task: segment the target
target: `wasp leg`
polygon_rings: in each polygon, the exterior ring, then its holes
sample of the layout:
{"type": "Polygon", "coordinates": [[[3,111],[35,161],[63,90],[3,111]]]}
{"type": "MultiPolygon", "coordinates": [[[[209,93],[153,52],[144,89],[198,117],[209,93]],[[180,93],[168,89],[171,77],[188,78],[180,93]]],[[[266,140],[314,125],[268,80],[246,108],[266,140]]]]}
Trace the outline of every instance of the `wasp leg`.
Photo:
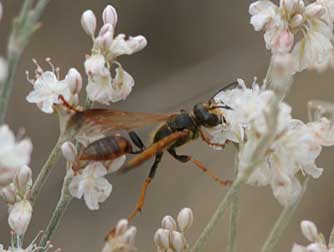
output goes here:
{"type": "Polygon", "coordinates": [[[179,161],[184,163],[190,161],[194,164],[202,171],[206,173],[209,177],[223,186],[227,186],[231,185],[232,181],[228,180],[223,180],[221,179],[213,173],[207,168],[206,169],[205,165],[198,160],[194,159],[189,155],[179,155],[176,153],[175,146],[173,146],[167,149],[167,150],[169,153],[171,155],[176,159],[179,161]]]}
{"type": "Polygon", "coordinates": [[[59,95],[58,98],[59,99],[61,100],[64,106],[68,108],[68,109],[73,111],[74,112],[82,112],[70,104],[66,100],[63,96],[64,95],[59,95]]]}
{"type": "MultiPolygon", "coordinates": [[[[148,175],[145,180],[142,186],[140,196],[138,200],[137,199],[137,204],[135,209],[133,211],[128,217],[128,220],[129,222],[133,220],[135,216],[141,212],[144,205],[146,193],[150,184],[154,177],[156,173],[156,171],[161,160],[163,153],[161,151],[157,153],[155,157],[155,160],[150,170],[148,175]]],[[[114,237],[115,233],[115,227],[109,231],[106,237],[106,239],[108,239],[114,237]]]]}
{"type": "Polygon", "coordinates": [[[136,156],[125,164],[119,171],[120,172],[117,172],[122,174],[127,172],[137,167],[155,155],[159,152],[163,151],[164,149],[172,144],[179,139],[185,137],[188,133],[187,129],[183,131],[174,132],[168,136],[167,136],[147,147],[143,152],[136,156]]]}
{"type": "Polygon", "coordinates": [[[201,139],[209,145],[214,146],[214,147],[225,148],[225,147],[228,142],[228,139],[224,144],[214,143],[210,141],[210,140],[202,130],[200,130],[200,133],[201,139]]]}
{"type": "Polygon", "coordinates": [[[134,131],[131,131],[128,133],[132,141],[140,150],[136,151],[132,151],[131,154],[138,154],[143,152],[145,148],[145,146],[142,141],[138,134],[134,131]]]}

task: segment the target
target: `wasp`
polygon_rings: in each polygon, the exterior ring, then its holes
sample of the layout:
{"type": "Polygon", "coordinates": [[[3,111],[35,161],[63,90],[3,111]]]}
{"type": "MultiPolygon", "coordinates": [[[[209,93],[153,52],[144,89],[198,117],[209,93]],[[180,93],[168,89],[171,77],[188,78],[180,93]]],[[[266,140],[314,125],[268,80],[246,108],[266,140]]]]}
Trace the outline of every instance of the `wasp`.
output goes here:
{"type": "MultiPolygon", "coordinates": [[[[164,151],[166,151],[174,158],[182,163],[191,162],[202,171],[214,180],[224,186],[232,184],[230,180],[222,180],[205,167],[200,161],[195,159],[189,155],[180,155],[176,152],[176,148],[182,146],[195,139],[200,138],[208,144],[222,147],[226,144],[211,143],[201,128],[212,128],[227,122],[221,109],[233,109],[222,101],[216,101],[216,96],[220,93],[238,86],[238,82],[234,82],[221,89],[207,102],[195,104],[191,112],[183,110],[177,113],[169,114],[140,113],[119,111],[108,109],[91,109],[80,111],[72,107],[63,99],[63,103],[73,111],[75,112],[70,118],[67,125],[68,129],[78,135],[83,134],[89,135],[98,132],[108,135],[115,130],[127,130],[132,141],[140,150],[134,151],[131,142],[124,137],[115,135],[110,135],[99,140],[93,142],[81,151],[78,158],[79,161],[111,161],[120,156],[126,154],[138,154],[134,158],[129,161],[120,169],[119,173],[124,173],[129,171],[138,166],[155,155],[155,159],[143,184],[140,195],[136,207],[127,219],[130,221],[142,210],[147,190],[156,173],[159,164],[162,158],[164,151]],[[133,130],[150,124],[162,122],[162,125],[155,131],[152,143],[146,148],[138,135],[133,130]]],[[[114,235],[112,230],[107,236],[114,235]]]]}

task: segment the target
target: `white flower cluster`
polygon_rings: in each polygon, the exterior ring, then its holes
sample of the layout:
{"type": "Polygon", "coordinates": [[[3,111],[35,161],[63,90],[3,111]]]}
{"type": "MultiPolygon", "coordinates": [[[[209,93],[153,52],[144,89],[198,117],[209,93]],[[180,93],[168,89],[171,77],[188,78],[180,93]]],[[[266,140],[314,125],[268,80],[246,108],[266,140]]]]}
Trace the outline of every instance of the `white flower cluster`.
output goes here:
{"type": "MultiPolygon", "coordinates": [[[[110,173],[114,172],[121,168],[125,161],[125,154],[109,163],[107,167],[106,163],[93,161],[86,164],[84,168],[79,170],[74,174],[71,182],[69,185],[69,190],[72,196],[79,199],[83,197],[87,206],[91,210],[95,210],[99,209],[99,204],[105,201],[110,195],[112,191],[112,186],[106,178],[103,177],[110,173]]],[[[71,142],[67,142],[62,145],[62,151],[65,158],[70,162],[74,164],[78,155],[75,147],[71,142]]]]}
{"type": "Polygon", "coordinates": [[[8,222],[12,230],[19,235],[24,234],[30,222],[32,214],[32,207],[28,199],[28,197],[32,183],[32,171],[27,165],[30,161],[30,157],[32,149],[32,145],[30,140],[26,138],[21,140],[16,140],[14,135],[10,130],[7,125],[0,126],[0,196],[1,200],[9,206],[9,213],[8,222]]]}
{"type": "MultiPolygon", "coordinates": [[[[282,205],[288,205],[295,201],[301,191],[301,186],[297,176],[298,174],[309,175],[317,179],[322,173],[322,169],[316,166],[315,161],[321,151],[322,146],[330,146],[334,144],[334,130],[333,123],[326,118],[320,118],[319,120],[306,124],[301,121],[291,118],[291,107],[282,101],[279,106],[277,131],[276,131],[274,140],[267,152],[263,162],[258,167],[248,180],[247,183],[253,185],[262,186],[271,185],[274,195],[282,205]]],[[[254,82],[252,89],[246,87],[243,81],[239,79],[239,87],[234,89],[221,92],[215,99],[218,101],[223,101],[230,106],[232,110],[223,111],[226,120],[226,124],[208,131],[212,142],[223,143],[227,141],[231,141],[239,144],[239,159],[242,163],[245,156],[246,156],[247,144],[253,141],[257,141],[267,130],[266,117],[266,111],[275,95],[272,91],[262,89],[254,82]]],[[[240,175],[243,171],[239,170],[240,175]]]]}
{"type": "MultiPolygon", "coordinates": [[[[61,94],[65,100],[74,105],[77,105],[79,102],[79,93],[82,87],[82,78],[79,72],[75,68],[71,68],[63,80],[60,80],[59,74],[59,70],[54,68],[49,58],[45,60],[50,64],[52,71],[44,71],[38,64],[36,60],[33,60],[36,66],[35,74],[35,78],[30,80],[28,76],[28,81],[32,84],[34,89],[30,92],[26,98],[29,103],[36,103],[36,104],[40,110],[46,113],[54,113],[54,105],[60,104],[63,102],[58,98],[61,94]]],[[[27,71],[27,75],[29,74],[27,71]]]]}
{"type": "Polygon", "coordinates": [[[294,244],[294,245],[291,252],[334,252],[334,240],[330,240],[328,244],[327,244],[323,234],[319,233],[316,226],[313,222],[304,220],[306,221],[301,221],[301,229],[304,236],[307,240],[311,242],[308,246],[303,246],[298,244],[294,244]]]}
{"type": "MultiPolygon", "coordinates": [[[[118,17],[115,9],[109,4],[104,10],[102,16],[104,25],[101,28],[97,36],[95,38],[96,24],[96,18],[94,14],[91,10],[87,10],[82,14],[81,21],[82,26],[85,31],[93,39],[93,46],[91,55],[87,56],[84,65],[86,73],[88,77],[88,83],[86,87],[87,97],[92,101],[107,104],[126,99],[130,93],[134,85],[134,80],[130,74],[126,72],[120,64],[115,60],[122,55],[130,55],[143,49],[147,43],[146,38],[140,35],[126,39],[126,35],[120,34],[114,37],[114,32],[118,17]],[[115,72],[115,76],[111,77],[111,67],[116,65],[115,72]]],[[[32,84],[34,89],[30,92],[26,98],[28,102],[36,104],[44,113],[54,113],[55,105],[63,103],[58,97],[62,95],[65,100],[73,105],[78,105],[79,101],[79,93],[82,87],[82,78],[79,72],[74,68],[70,69],[64,79],[60,79],[59,72],[51,63],[49,57],[47,61],[51,67],[51,71],[44,71],[39,64],[34,60],[37,67],[35,71],[35,78],[31,80],[28,76],[28,81],[32,84]]],[[[6,72],[6,64],[0,58],[0,81],[5,78],[6,72]]]]}
{"type": "Polygon", "coordinates": [[[125,219],[121,219],[117,224],[115,229],[115,233],[113,235],[109,235],[102,250],[102,252],[134,252],[138,250],[135,246],[135,239],[137,231],[136,227],[132,226],[128,227],[128,221],[125,219]]]}
{"type": "Polygon", "coordinates": [[[104,25],[101,28],[96,37],[95,38],[96,25],[97,21],[94,13],[90,10],[85,11],[82,15],[81,22],[82,26],[85,31],[93,39],[93,45],[92,54],[88,56],[85,62],[85,69],[88,76],[88,84],[86,89],[88,97],[91,101],[96,101],[104,104],[108,104],[111,102],[115,102],[126,99],[130,93],[134,85],[134,80],[130,74],[126,72],[120,64],[115,61],[120,55],[130,55],[143,49],[147,44],[145,37],[141,36],[129,37],[127,40],[125,35],[121,34],[114,36],[116,24],[117,24],[118,18],[116,10],[109,4],[104,10],[102,16],[104,25]],[[114,63],[116,66],[116,73],[114,77],[111,76],[110,69],[114,63]]]}
{"type": "Polygon", "coordinates": [[[274,55],[281,54],[287,55],[293,63],[294,68],[291,72],[301,71],[305,69],[316,68],[314,69],[323,70],[334,63],[333,38],[334,4],[334,0],[318,0],[306,6],[303,0],[280,0],[280,5],[278,6],[268,0],[260,0],[251,4],[249,8],[249,12],[252,16],[250,21],[256,31],[263,30],[266,47],[271,50],[274,55]]]}
{"type": "Polygon", "coordinates": [[[193,211],[189,208],[183,208],[179,213],[177,217],[177,224],[172,216],[166,215],[162,220],[161,227],[156,232],[154,236],[154,242],[159,252],[182,252],[186,251],[189,246],[185,237],[184,232],[189,229],[193,222],[193,211]],[[178,226],[179,232],[177,229],[178,226]]]}

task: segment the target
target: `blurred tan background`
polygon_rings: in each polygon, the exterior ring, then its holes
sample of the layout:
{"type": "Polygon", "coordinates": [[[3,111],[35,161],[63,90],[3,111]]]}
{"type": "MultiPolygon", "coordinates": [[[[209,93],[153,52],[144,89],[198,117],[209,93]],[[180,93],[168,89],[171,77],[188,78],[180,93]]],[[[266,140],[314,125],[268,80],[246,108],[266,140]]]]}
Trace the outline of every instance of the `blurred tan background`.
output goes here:
{"type": "MultiPolygon", "coordinates": [[[[54,64],[61,67],[62,77],[71,66],[83,71],[84,55],[90,51],[90,40],[80,27],[80,15],[86,9],[93,9],[98,16],[109,2],[117,8],[119,16],[117,31],[131,35],[144,34],[149,42],[147,49],[132,56],[120,58],[121,63],[136,79],[135,89],[126,102],[121,102],[111,106],[132,111],[169,112],[183,108],[190,109],[194,103],[208,99],[217,89],[237,78],[243,78],[249,85],[255,76],[263,78],[270,54],[265,50],[262,34],[254,32],[249,23],[248,7],[250,0],[225,1],[221,0],[200,1],[196,0],[147,0],[83,1],[53,0],[42,17],[43,26],[34,36],[23,56],[18,72],[7,121],[14,130],[24,126],[34,145],[32,166],[35,177],[57,138],[58,130],[56,118],[42,113],[33,105],[26,103],[25,98],[31,88],[25,79],[24,71],[35,69],[30,59],[35,58],[41,62],[47,57],[51,57],[54,64]]],[[[134,223],[138,228],[137,245],[140,251],[155,251],[152,240],[153,234],[160,225],[161,218],[167,214],[176,215],[181,208],[187,206],[193,209],[195,216],[194,224],[187,236],[191,242],[195,241],[226,192],[190,164],[180,164],[165,154],[156,177],[148,193],[143,213],[134,223]]],[[[99,211],[89,211],[83,201],[73,200],[53,241],[55,245],[66,251],[100,251],[105,233],[119,219],[126,216],[133,209],[142,182],[150,167],[150,162],[128,175],[110,178],[113,185],[112,195],[101,207],[99,211]]],[[[312,180],[300,207],[275,251],[290,251],[294,241],[306,243],[300,232],[299,221],[310,218],[327,237],[334,222],[333,205],[334,157],[332,148],[323,151],[317,165],[326,169],[320,180],[312,180]]],[[[243,186],[241,198],[241,212],[238,229],[238,251],[259,251],[281,209],[272,195],[270,188],[257,188],[243,186]]],[[[334,100],[333,70],[321,75],[311,72],[299,74],[287,101],[293,106],[293,116],[307,120],[306,103],[311,99],[334,100]]],[[[51,174],[48,184],[38,200],[27,239],[28,242],[39,230],[44,229],[58,198],[64,172],[64,164],[62,160],[51,174]]],[[[197,141],[183,148],[180,152],[191,153],[224,178],[232,178],[233,152],[232,145],[222,152],[211,150],[203,142],[197,141]]],[[[3,0],[4,16],[0,27],[1,47],[3,55],[11,20],[18,12],[22,0],[3,0]]],[[[226,216],[216,231],[206,251],[225,251],[228,227],[226,216]]],[[[9,235],[7,222],[5,217],[0,223],[0,242],[8,245],[9,235]]],[[[148,140],[147,130],[144,134],[148,140]]]]}

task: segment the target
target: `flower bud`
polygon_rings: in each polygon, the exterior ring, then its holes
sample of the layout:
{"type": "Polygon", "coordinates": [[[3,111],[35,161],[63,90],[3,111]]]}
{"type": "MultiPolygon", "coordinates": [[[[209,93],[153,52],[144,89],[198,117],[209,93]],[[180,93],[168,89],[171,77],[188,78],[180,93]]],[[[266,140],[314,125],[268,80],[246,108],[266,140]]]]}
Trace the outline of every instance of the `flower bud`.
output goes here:
{"type": "Polygon", "coordinates": [[[185,251],[187,247],[187,243],[182,233],[175,231],[170,231],[170,245],[173,251],[177,252],[181,252],[185,251]]]}
{"type": "Polygon", "coordinates": [[[145,37],[141,35],[140,35],[133,37],[129,37],[128,44],[131,49],[132,49],[132,53],[138,52],[139,51],[146,47],[147,43],[147,41],[145,37]]]}
{"type": "Polygon", "coordinates": [[[132,226],[127,230],[125,231],[127,232],[125,232],[123,237],[126,243],[130,245],[135,245],[135,239],[137,231],[136,227],[132,226]]]}
{"type": "Polygon", "coordinates": [[[97,22],[96,17],[93,11],[91,10],[87,10],[82,14],[81,19],[81,23],[82,27],[86,33],[92,37],[94,37],[94,36],[96,29],[97,22]]]}
{"type": "Polygon", "coordinates": [[[316,226],[313,222],[305,220],[301,222],[301,229],[303,234],[309,241],[314,242],[315,242],[318,236],[318,232],[316,226]]]}
{"type": "Polygon", "coordinates": [[[11,184],[4,188],[0,191],[0,196],[6,203],[13,204],[16,202],[16,188],[14,184],[12,182],[11,184]]]}
{"type": "Polygon", "coordinates": [[[25,165],[19,171],[15,177],[14,182],[16,187],[18,191],[21,195],[25,195],[25,194],[32,184],[32,173],[31,168],[25,165]]]}
{"type": "Polygon", "coordinates": [[[112,38],[113,37],[114,31],[114,26],[112,24],[108,23],[107,23],[103,25],[100,30],[98,36],[101,37],[105,34],[108,33],[108,32],[112,34],[112,38]]]}
{"type": "Polygon", "coordinates": [[[118,18],[117,13],[114,7],[110,5],[108,5],[104,10],[102,14],[102,18],[104,23],[105,24],[109,23],[113,25],[113,27],[115,27],[117,23],[118,18]]]}
{"type": "Polygon", "coordinates": [[[14,232],[19,235],[21,235],[25,233],[27,229],[31,219],[32,214],[32,210],[33,210],[30,202],[26,200],[22,200],[22,201],[15,203],[13,207],[10,208],[10,210],[8,220],[9,225],[14,232]]]}
{"type": "Polygon", "coordinates": [[[115,235],[116,236],[124,234],[128,228],[128,220],[124,219],[120,219],[122,220],[119,220],[116,226],[115,235]]]}
{"type": "Polygon", "coordinates": [[[304,19],[302,15],[300,14],[296,14],[298,15],[294,15],[290,22],[291,27],[294,28],[299,27],[304,21],[304,19]]]}
{"type": "Polygon", "coordinates": [[[317,243],[312,243],[306,247],[306,251],[309,252],[322,252],[327,251],[327,248],[322,246],[321,244],[317,243]]]}
{"type": "Polygon", "coordinates": [[[111,47],[113,40],[113,33],[109,31],[105,33],[100,37],[98,38],[101,38],[100,46],[99,47],[106,50],[111,47]]]}
{"type": "Polygon", "coordinates": [[[178,226],[179,226],[181,232],[183,232],[191,226],[193,222],[193,213],[191,209],[189,208],[183,208],[179,213],[177,217],[178,226]]]}
{"type": "Polygon", "coordinates": [[[62,153],[66,160],[73,162],[76,160],[77,155],[77,151],[75,146],[71,142],[67,141],[61,147],[62,153]]]}
{"type": "Polygon", "coordinates": [[[169,235],[170,231],[165,229],[159,228],[155,233],[154,238],[154,242],[157,247],[164,251],[164,250],[168,250],[170,248],[169,235]]]}
{"type": "Polygon", "coordinates": [[[304,1],[299,1],[299,3],[297,7],[295,12],[302,14],[305,10],[305,6],[304,1]]]}
{"type": "Polygon", "coordinates": [[[293,13],[296,8],[298,7],[299,1],[300,0],[282,0],[283,5],[285,9],[288,13],[293,13]]]}
{"type": "Polygon", "coordinates": [[[176,230],[177,228],[176,222],[172,216],[166,215],[168,216],[166,216],[162,219],[161,226],[164,229],[172,230],[176,230]]]}
{"type": "Polygon", "coordinates": [[[65,80],[68,84],[70,89],[73,94],[78,94],[80,91],[82,87],[82,79],[81,74],[74,68],[70,68],[65,78],[65,80]]]}
{"type": "Polygon", "coordinates": [[[315,2],[309,5],[305,8],[305,13],[304,11],[305,16],[307,16],[313,18],[320,18],[325,12],[325,11],[324,7],[320,4],[315,2]]]}

